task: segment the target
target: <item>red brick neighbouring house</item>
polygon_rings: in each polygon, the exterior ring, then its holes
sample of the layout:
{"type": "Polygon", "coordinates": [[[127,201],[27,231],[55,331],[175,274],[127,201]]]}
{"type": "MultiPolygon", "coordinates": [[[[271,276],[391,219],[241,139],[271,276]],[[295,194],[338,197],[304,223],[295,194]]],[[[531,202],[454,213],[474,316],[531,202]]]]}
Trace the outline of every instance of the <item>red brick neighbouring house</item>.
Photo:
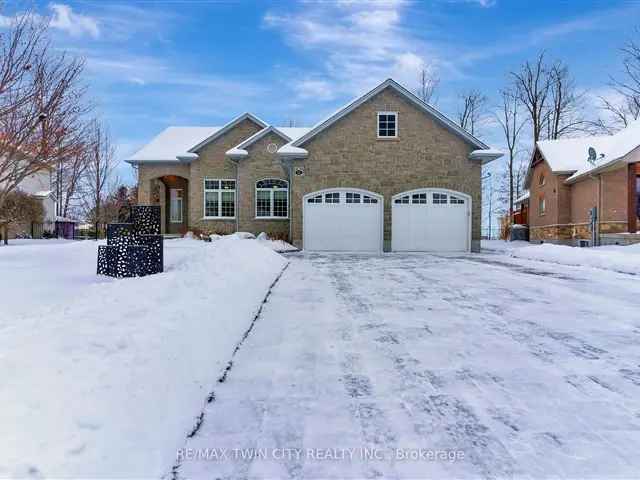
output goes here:
{"type": "Polygon", "coordinates": [[[537,243],[544,242],[578,245],[581,240],[592,240],[591,212],[594,207],[598,213],[594,232],[597,243],[631,243],[640,242],[640,218],[640,121],[636,121],[616,134],[612,135],[542,141],[538,141],[528,169],[525,185],[529,190],[528,209],[528,223],[530,230],[530,240],[537,243]]]}

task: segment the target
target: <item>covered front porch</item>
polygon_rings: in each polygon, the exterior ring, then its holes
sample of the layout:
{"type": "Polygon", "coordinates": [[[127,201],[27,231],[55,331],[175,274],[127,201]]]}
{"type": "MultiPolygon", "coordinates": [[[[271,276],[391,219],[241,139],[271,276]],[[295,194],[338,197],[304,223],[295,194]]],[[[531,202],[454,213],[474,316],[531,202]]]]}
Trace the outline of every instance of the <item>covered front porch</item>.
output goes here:
{"type": "Polygon", "coordinates": [[[189,180],[183,176],[172,174],[167,174],[144,180],[140,180],[139,184],[141,187],[139,194],[139,202],[154,205],[159,205],[161,208],[161,233],[169,235],[182,235],[186,233],[188,229],[189,195],[189,180]]]}

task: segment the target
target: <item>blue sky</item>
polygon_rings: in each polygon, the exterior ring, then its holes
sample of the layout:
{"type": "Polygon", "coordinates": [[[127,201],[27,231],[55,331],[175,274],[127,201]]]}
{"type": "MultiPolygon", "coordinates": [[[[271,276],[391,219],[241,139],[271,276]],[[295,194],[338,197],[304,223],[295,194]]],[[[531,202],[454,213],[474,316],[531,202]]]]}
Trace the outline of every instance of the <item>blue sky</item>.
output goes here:
{"type": "MultiPolygon", "coordinates": [[[[309,125],[390,75],[413,90],[422,64],[431,65],[442,79],[437,95],[437,106],[448,115],[456,114],[459,92],[473,88],[480,89],[496,103],[497,92],[505,83],[509,71],[544,48],[550,57],[562,59],[570,66],[580,88],[588,89],[593,96],[611,93],[607,86],[608,76],[620,71],[619,49],[640,23],[640,4],[636,1],[610,1],[404,0],[366,2],[355,0],[285,2],[213,1],[166,0],[159,2],[144,1],[116,2],[104,1],[36,2],[39,13],[52,16],[52,29],[56,45],[86,57],[90,93],[108,124],[118,148],[118,158],[125,158],[168,125],[221,125],[241,112],[250,111],[275,124],[309,125]]],[[[482,138],[498,147],[502,144],[496,130],[488,124],[482,138]]],[[[26,3],[8,2],[3,15],[22,9],[26,3]]],[[[133,181],[130,168],[123,164],[119,170],[122,180],[133,181]]]]}

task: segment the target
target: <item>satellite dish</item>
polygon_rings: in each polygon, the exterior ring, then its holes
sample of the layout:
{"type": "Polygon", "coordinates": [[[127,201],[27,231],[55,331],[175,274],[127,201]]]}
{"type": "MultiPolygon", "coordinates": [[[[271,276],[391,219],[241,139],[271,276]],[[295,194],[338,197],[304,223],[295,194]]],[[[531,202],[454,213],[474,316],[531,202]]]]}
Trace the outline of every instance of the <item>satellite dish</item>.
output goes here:
{"type": "Polygon", "coordinates": [[[592,147],[589,147],[588,150],[588,161],[593,164],[595,163],[597,158],[597,154],[596,150],[592,147]]]}

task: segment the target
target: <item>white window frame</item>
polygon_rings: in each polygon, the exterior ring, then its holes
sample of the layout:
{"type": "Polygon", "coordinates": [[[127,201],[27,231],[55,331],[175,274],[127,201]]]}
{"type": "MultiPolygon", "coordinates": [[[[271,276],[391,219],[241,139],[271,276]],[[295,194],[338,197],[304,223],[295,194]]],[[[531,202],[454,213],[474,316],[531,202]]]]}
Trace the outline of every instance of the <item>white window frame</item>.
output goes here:
{"type": "Polygon", "coordinates": [[[179,224],[183,223],[184,196],[184,189],[180,188],[170,188],[169,201],[170,223],[175,224],[179,224]],[[179,212],[180,216],[179,220],[173,220],[171,213],[173,208],[172,203],[171,192],[173,191],[179,192],[178,191],[182,192],[182,196],[178,197],[176,193],[176,199],[179,200],[179,206],[180,204],[179,212]]]}
{"type": "Polygon", "coordinates": [[[283,179],[274,177],[268,177],[256,181],[254,185],[254,194],[255,220],[285,220],[289,219],[290,211],[290,201],[289,182],[283,179]],[[277,188],[279,189],[267,188],[258,188],[257,186],[259,182],[265,181],[266,180],[275,180],[283,182],[286,184],[287,201],[287,216],[274,216],[274,191],[282,191],[285,189],[277,188]],[[270,216],[258,216],[258,191],[270,191],[270,216]]]}
{"type": "Polygon", "coordinates": [[[378,111],[376,118],[376,131],[378,139],[389,139],[398,138],[398,111],[378,111]],[[380,115],[393,115],[395,118],[395,135],[391,136],[392,135],[386,135],[380,136],[380,115]]]}
{"type": "Polygon", "coordinates": [[[543,217],[546,213],[546,199],[544,195],[538,197],[538,215],[543,217]]]}
{"type": "Polygon", "coordinates": [[[203,219],[232,220],[236,219],[237,205],[237,183],[235,179],[216,178],[210,177],[205,177],[203,180],[203,219]],[[233,216],[221,216],[222,208],[222,192],[233,192],[234,202],[234,212],[233,216]],[[207,193],[217,193],[218,199],[218,216],[206,216],[206,201],[207,193]],[[219,189],[206,189],[206,181],[219,181],[219,189]],[[221,181],[230,182],[234,182],[234,190],[221,188],[221,181]]]}

